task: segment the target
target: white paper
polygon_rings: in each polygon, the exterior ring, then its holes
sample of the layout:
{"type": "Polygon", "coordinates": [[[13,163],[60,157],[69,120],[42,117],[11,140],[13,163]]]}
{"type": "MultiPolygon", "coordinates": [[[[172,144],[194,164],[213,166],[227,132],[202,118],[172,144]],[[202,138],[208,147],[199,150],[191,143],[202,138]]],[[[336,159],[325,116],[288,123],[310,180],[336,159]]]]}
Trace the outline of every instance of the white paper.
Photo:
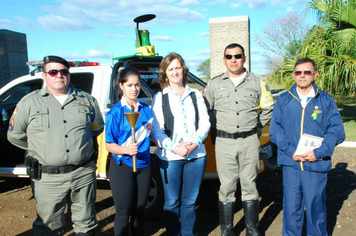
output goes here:
{"type": "Polygon", "coordinates": [[[313,150],[321,146],[322,142],[324,138],[307,134],[303,134],[300,139],[297,147],[296,154],[297,155],[301,155],[305,153],[313,150]]]}

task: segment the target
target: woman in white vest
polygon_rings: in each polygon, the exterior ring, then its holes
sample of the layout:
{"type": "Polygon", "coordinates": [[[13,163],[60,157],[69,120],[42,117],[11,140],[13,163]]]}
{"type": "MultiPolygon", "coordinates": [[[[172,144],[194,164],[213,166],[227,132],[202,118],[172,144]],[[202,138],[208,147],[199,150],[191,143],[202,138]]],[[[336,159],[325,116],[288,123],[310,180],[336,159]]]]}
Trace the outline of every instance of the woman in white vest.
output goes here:
{"type": "Polygon", "coordinates": [[[169,53],[162,61],[160,65],[159,76],[159,81],[160,85],[163,90],[155,95],[151,107],[154,120],[152,127],[152,137],[155,141],[157,145],[157,149],[156,153],[159,158],[158,163],[163,183],[165,198],[164,210],[167,234],[171,236],[177,235],[187,236],[194,235],[193,230],[196,218],[195,206],[200,187],[203,177],[206,164],[206,151],[203,142],[207,136],[210,128],[209,118],[204,100],[200,91],[190,88],[187,84],[189,70],[186,66],[181,56],[175,53],[169,53]]]}

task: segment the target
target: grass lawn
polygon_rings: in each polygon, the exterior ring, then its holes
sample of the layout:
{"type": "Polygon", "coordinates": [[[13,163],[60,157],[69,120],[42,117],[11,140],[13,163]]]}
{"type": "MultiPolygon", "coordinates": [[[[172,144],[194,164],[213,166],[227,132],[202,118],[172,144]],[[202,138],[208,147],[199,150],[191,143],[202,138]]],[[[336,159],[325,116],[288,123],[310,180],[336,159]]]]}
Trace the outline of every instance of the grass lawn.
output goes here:
{"type": "Polygon", "coordinates": [[[338,107],[343,120],[345,130],[346,134],[346,141],[356,141],[356,103],[355,99],[349,100],[350,99],[346,99],[338,103],[338,107]]]}

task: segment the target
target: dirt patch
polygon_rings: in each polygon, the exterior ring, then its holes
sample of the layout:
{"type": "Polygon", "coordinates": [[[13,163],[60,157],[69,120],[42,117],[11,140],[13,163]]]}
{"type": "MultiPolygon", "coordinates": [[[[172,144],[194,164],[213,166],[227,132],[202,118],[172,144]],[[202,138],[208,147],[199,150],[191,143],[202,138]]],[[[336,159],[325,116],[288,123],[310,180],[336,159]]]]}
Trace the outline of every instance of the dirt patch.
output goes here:
{"type": "MultiPolygon", "coordinates": [[[[333,168],[328,175],[328,182],[327,191],[328,227],[329,235],[339,236],[354,235],[356,230],[356,149],[344,148],[336,148],[333,158],[333,168]]],[[[35,202],[32,197],[29,179],[0,178],[0,235],[16,235],[25,236],[33,235],[32,229],[32,223],[36,218],[35,202]]],[[[260,201],[260,232],[267,236],[281,235],[282,225],[282,172],[278,169],[272,173],[260,174],[258,181],[258,187],[261,198],[260,201]]],[[[218,210],[217,203],[217,194],[219,186],[218,180],[204,180],[198,200],[196,229],[197,235],[220,235],[218,210]]],[[[97,235],[113,235],[114,206],[108,182],[103,181],[99,181],[97,193],[97,202],[96,206],[99,225],[97,229],[97,235]]],[[[145,230],[145,235],[165,235],[164,221],[161,217],[160,219],[151,221],[147,218],[145,230]]],[[[240,201],[237,201],[235,217],[234,221],[235,225],[234,230],[235,235],[245,235],[243,212],[240,201]]],[[[74,235],[71,228],[70,217],[66,215],[66,236],[74,235]]]]}

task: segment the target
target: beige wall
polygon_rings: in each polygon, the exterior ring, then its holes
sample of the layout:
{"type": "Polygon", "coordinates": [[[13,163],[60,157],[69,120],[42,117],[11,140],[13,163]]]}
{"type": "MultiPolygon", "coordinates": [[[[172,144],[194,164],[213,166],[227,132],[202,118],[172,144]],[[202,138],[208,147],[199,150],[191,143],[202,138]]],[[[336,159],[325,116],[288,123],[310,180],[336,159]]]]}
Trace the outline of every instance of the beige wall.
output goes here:
{"type": "Polygon", "coordinates": [[[244,48],[246,57],[245,68],[250,72],[250,24],[248,16],[236,16],[232,17],[228,17],[210,18],[209,23],[210,51],[210,74],[211,78],[222,73],[226,71],[226,68],[223,62],[223,55],[225,47],[231,43],[237,43],[241,44],[244,48]]]}

